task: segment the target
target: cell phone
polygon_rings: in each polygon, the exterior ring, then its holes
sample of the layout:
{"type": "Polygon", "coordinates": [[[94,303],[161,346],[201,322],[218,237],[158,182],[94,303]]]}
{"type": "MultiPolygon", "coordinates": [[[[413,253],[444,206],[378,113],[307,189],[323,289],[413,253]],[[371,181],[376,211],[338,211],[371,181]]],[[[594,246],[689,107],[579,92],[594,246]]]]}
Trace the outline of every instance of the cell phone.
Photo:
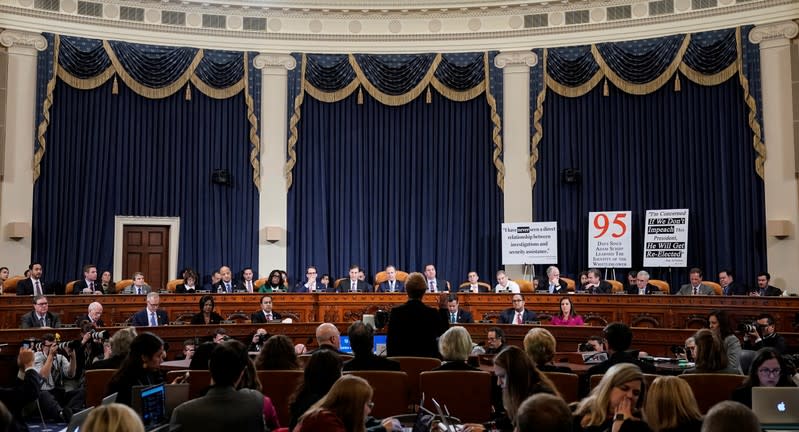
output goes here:
{"type": "Polygon", "coordinates": [[[22,343],[22,347],[28,349],[32,348],[31,347],[31,343],[27,341],[23,341],[22,343]]]}

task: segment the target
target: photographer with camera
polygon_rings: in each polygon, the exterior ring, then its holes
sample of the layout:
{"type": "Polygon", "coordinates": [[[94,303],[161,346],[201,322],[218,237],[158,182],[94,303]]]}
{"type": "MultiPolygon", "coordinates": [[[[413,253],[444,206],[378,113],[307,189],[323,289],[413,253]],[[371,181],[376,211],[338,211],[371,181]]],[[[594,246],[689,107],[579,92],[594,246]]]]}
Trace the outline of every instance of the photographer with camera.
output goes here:
{"type": "Polygon", "coordinates": [[[87,320],[83,320],[79,325],[81,329],[81,338],[75,341],[75,357],[77,361],[74,377],[72,380],[73,387],[78,388],[84,387],[84,373],[95,361],[98,357],[102,357],[104,353],[104,342],[109,339],[109,332],[106,330],[99,331],[95,329],[95,324],[87,320]]]}
{"type": "Polygon", "coordinates": [[[267,331],[263,328],[259,328],[255,333],[252,338],[251,343],[248,348],[248,352],[260,352],[264,344],[269,337],[267,331]]]}
{"type": "Polygon", "coordinates": [[[743,349],[756,351],[762,348],[767,347],[773,348],[781,354],[785,353],[786,347],[785,338],[776,332],[774,317],[768,313],[764,313],[759,315],[756,321],[750,324],[743,323],[739,325],[738,331],[744,333],[744,340],[743,349]]]}
{"type": "Polygon", "coordinates": [[[39,401],[42,413],[45,417],[59,421],[69,422],[74,409],[81,409],[82,402],[77,400],[73,402],[79,391],[67,391],[64,386],[64,380],[75,376],[77,363],[76,352],[76,341],[57,343],[55,337],[51,332],[43,335],[41,344],[37,344],[39,350],[35,353],[33,367],[42,378],[42,383],[39,401]],[[66,355],[58,353],[63,351],[66,355]]]}

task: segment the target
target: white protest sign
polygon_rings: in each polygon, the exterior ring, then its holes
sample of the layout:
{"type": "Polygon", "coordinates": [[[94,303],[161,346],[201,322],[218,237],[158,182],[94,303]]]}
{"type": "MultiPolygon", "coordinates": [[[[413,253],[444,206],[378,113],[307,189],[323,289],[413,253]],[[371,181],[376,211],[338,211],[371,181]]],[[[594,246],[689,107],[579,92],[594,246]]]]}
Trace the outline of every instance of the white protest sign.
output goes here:
{"type": "Polygon", "coordinates": [[[687,254],[688,232],[689,209],[670,209],[666,210],[646,210],[646,227],[644,240],[643,263],[644,267],[687,267],[687,254]]]}
{"type": "Polygon", "coordinates": [[[502,223],[502,258],[503,264],[558,264],[557,241],[557,222],[527,222],[525,223],[502,223]]]}
{"type": "Polygon", "coordinates": [[[603,212],[589,212],[588,241],[588,265],[592,268],[631,268],[631,211],[603,211],[603,212]]]}

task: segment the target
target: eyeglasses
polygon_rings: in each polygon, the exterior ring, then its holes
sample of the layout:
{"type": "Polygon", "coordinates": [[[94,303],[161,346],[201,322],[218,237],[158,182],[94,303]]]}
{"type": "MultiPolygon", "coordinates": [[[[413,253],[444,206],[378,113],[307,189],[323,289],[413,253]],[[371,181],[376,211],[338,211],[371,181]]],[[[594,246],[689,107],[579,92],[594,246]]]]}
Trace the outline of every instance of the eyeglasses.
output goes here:
{"type": "Polygon", "coordinates": [[[522,302],[525,300],[521,299],[513,299],[512,302],[515,303],[522,302]]]}
{"type": "Polygon", "coordinates": [[[375,403],[371,401],[367,403],[367,407],[368,406],[370,410],[374,408],[375,403]]]}
{"type": "Polygon", "coordinates": [[[770,369],[766,368],[762,368],[758,370],[758,374],[769,376],[778,376],[782,373],[780,368],[770,369]]]}
{"type": "Polygon", "coordinates": [[[43,302],[39,303],[36,303],[37,306],[41,306],[48,305],[48,302],[43,302]]]}

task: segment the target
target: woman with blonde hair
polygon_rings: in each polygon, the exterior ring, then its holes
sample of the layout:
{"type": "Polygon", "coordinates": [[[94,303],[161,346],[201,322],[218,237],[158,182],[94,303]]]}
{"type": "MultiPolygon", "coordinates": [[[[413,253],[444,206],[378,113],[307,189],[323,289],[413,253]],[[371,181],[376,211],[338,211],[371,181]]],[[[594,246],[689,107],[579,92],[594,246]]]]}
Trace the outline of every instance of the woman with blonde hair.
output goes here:
{"type": "Polygon", "coordinates": [[[540,371],[553,372],[559,372],[572,373],[571,369],[567,367],[560,367],[552,364],[556,351],[556,340],[552,334],[546,328],[536,327],[528,331],[523,340],[524,349],[528,356],[532,359],[536,366],[540,371]]]}
{"type": "Polygon", "coordinates": [[[645,422],[641,421],[638,412],[645,398],[645,384],[643,378],[643,374],[636,364],[628,363],[621,363],[613,366],[605,373],[600,382],[583,400],[576,404],[574,411],[574,431],[593,432],[601,432],[652,431],[645,422]]]}
{"type": "Polygon", "coordinates": [[[122,404],[114,403],[97,407],[92,410],[80,428],[81,431],[92,432],[144,432],[145,428],[138,414],[131,408],[122,404]]]}
{"type": "Polygon", "coordinates": [[[655,379],[648,390],[643,412],[644,418],[651,429],[655,432],[700,432],[702,425],[702,416],[692,390],[686,381],[675,376],[662,376],[655,379]]]}
{"type": "MultiPolygon", "coordinates": [[[[351,375],[344,375],[335,382],[328,393],[301,416],[293,432],[365,432],[365,424],[366,418],[371,412],[373,405],[372,399],[373,391],[368,382],[362,378],[351,375]]],[[[388,431],[392,430],[392,419],[386,419],[383,423],[388,431]]]]}
{"type": "Polygon", "coordinates": [[[472,341],[469,333],[464,327],[456,326],[448,329],[439,339],[439,351],[444,361],[442,365],[431,369],[435,371],[444,370],[480,370],[477,368],[469,365],[467,361],[472,348],[472,341]]]}

